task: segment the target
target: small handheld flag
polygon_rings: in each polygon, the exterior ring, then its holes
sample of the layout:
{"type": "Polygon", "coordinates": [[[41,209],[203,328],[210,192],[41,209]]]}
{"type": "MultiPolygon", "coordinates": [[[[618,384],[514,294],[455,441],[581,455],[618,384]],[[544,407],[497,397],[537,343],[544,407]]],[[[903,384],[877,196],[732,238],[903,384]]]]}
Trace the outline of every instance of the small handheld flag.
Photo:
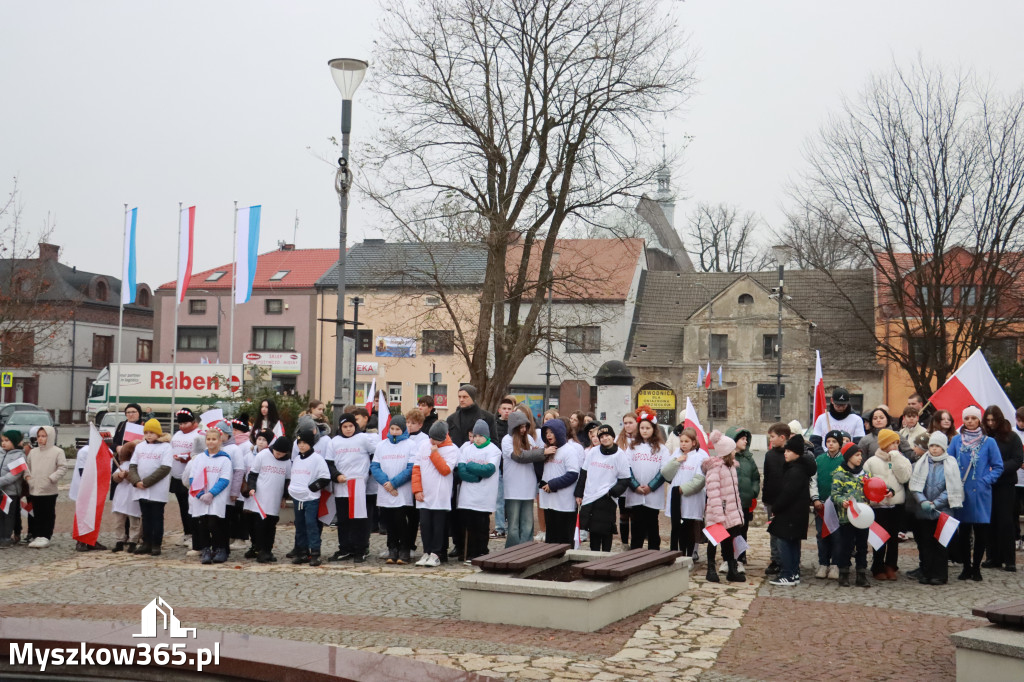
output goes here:
{"type": "Polygon", "coordinates": [[[12,500],[6,493],[1,493],[3,498],[0,498],[0,510],[5,514],[7,514],[11,506],[12,500]]]}
{"type": "Polygon", "coordinates": [[[318,506],[318,520],[325,524],[330,524],[336,515],[336,503],[333,493],[329,488],[321,490],[320,500],[318,506]]]}
{"type": "Polygon", "coordinates": [[[839,529],[840,523],[837,511],[831,497],[824,502],[823,523],[821,534],[823,539],[834,533],[839,529]]]}
{"type": "Polygon", "coordinates": [[[11,462],[9,465],[9,470],[11,474],[16,475],[27,471],[27,464],[24,457],[19,457],[11,462]]]}
{"type": "Polygon", "coordinates": [[[261,519],[266,519],[267,515],[263,509],[257,497],[253,493],[253,499],[257,508],[257,511],[261,519]]]}
{"type": "Polygon", "coordinates": [[[367,513],[365,489],[365,478],[349,478],[346,483],[348,495],[348,519],[363,519],[367,518],[367,513]]]}
{"type": "Polygon", "coordinates": [[[696,432],[700,448],[706,451],[708,447],[706,435],[703,430],[696,412],[689,397],[687,397],[686,406],[684,416],[684,428],[693,428],[696,432]]]}
{"type": "Polygon", "coordinates": [[[947,548],[949,543],[956,532],[960,523],[956,518],[946,513],[941,513],[938,521],[934,535],[935,539],[942,545],[947,548]]]}
{"type": "Polygon", "coordinates": [[[20,502],[21,509],[26,512],[28,516],[34,516],[34,511],[32,503],[28,499],[23,497],[20,502]]]}
{"type": "Polygon", "coordinates": [[[371,381],[370,389],[368,394],[364,396],[366,401],[366,405],[365,406],[368,413],[372,413],[373,407],[373,402],[375,395],[376,391],[375,380],[375,376],[371,381]]]}
{"type": "Polygon", "coordinates": [[[204,412],[200,415],[200,420],[203,426],[207,430],[216,425],[216,423],[224,419],[223,410],[219,408],[211,409],[204,412]]]}
{"type": "Polygon", "coordinates": [[[578,551],[581,547],[581,534],[579,522],[579,511],[578,509],[575,522],[574,541],[574,549],[578,551]]]}
{"type": "Polygon", "coordinates": [[[729,538],[729,532],[722,523],[716,523],[703,529],[704,534],[713,545],[717,547],[720,543],[729,538]]]}
{"type": "Polygon", "coordinates": [[[890,538],[890,534],[879,524],[875,522],[868,528],[868,544],[876,551],[880,549],[890,538]]]}
{"type": "Polygon", "coordinates": [[[378,402],[378,427],[381,440],[387,439],[392,416],[384,392],[381,390],[378,402]]]}
{"type": "Polygon", "coordinates": [[[144,439],[144,427],[142,424],[132,423],[126,423],[125,426],[124,436],[123,440],[126,442],[135,441],[139,441],[144,439]]]}
{"type": "Polygon", "coordinates": [[[741,535],[736,535],[733,540],[734,554],[735,557],[739,557],[749,549],[749,545],[745,538],[741,535]]]}

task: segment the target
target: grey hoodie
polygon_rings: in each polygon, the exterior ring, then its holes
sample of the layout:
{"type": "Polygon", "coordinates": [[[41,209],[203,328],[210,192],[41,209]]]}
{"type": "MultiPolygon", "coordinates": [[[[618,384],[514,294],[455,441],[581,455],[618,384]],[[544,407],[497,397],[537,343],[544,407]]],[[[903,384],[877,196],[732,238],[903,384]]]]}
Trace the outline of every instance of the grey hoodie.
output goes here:
{"type": "Polygon", "coordinates": [[[13,474],[10,471],[10,464],[24,455],[23,449],[17,447],[9,451],[0,450],[0,491],[13,498],[21,496],[21,481],[23,477],[23,473],[13,474]]]}

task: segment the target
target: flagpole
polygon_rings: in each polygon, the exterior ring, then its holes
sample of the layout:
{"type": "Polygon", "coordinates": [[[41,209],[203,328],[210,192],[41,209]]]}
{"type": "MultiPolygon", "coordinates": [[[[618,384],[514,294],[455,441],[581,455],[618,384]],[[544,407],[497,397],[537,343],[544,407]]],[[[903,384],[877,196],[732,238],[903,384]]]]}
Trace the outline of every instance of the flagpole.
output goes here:
{"type": "Polygon", "coordinates": [[[180,264],[181,256],[180,244],[181,238],[181,220],[182,202],[179,202],[178,222],[179,224],[177,246],[177,285],[175,291],[174,322],[174,332],[172,342],[172,375],[173,379],[172,384],[171,423],[173,426],[176,409],[176,394],[178,381],[177,364],[178,317],[179,313],[180,296],[179,291],[181,287],[180,277],[181,278],[180,264]]]}
{"type": "MultiPolygon", "coordinates": [[[[119,300],[119,319],[117,341],[117,367],[115,383],[115,411],[119,411],[120,399],[120,373],[122,358],[123,306],[123,290],[119,300]]],[[[125,265],[125,255],[127,235],[127,230],[123,230],[122,259],[122,280],[121,284],[122,290],[127,284],[124,280],[125,265]]],[[[128,212],[128,204],[124,203],[124,219],[126,225],[128,212]]],[[[74,358],[72,358],[72,368],[74,365],[74,358]]]]}
{"type": "Polygon", "coordinates": [[[237,201],[234,201],[233,239],[232,266],[231,307],[228,359],[228,381],[230,385],[233,351],[234,327],[236,298],[237,276],[237,218],[238,214],[237,201]]]}

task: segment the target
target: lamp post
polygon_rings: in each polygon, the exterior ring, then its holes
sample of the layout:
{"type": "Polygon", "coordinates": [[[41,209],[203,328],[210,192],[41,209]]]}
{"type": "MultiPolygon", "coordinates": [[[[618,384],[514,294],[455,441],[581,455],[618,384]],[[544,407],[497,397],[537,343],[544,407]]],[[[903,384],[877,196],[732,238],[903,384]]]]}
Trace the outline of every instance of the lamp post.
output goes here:
{"type": "Polygon", "coordinates": [[[784,294],[784,265],[790,259],[791,247],[784,245],[776,245],[771,248],[778,266],[778,286],[775,291],[778,301],[778,322],[776,348],[777,358],[776,389],[775,393],[776,405],[776,422],[780,422],[782,418],[781,401],[782,358],[783,346],[783,331],[782,327],[784,294]]]}
{"type": "Polygon", "coordinates": [[[352,179],[348,161],[352,111],[352,96],[362,81],[368,66],[367,62],[359,59],[337,58],[328,62],[332,77],[342,96],[342,114],[341,118],[342,148],[335,180],[335,189],[338,195],[340,208],[339,250],[337,273],[336,343],[335,386],[333,406],[335,415],[340,415],[345,404],[344,387],[344,325],[347,224],[348,197],[352,179]]]}
{"type": "Polygon", "coordinates": [[[554,268],[558,258],[558,254],[556,251],[552,256],[548,272],[549,281],[548,286],[547,317],[547,344],[544,399],[544,411],[550,410],[550,403],[551,391],[550,378],[552,374],[551,369],[552,343],[552,312],[553,296],[554,268]]]}

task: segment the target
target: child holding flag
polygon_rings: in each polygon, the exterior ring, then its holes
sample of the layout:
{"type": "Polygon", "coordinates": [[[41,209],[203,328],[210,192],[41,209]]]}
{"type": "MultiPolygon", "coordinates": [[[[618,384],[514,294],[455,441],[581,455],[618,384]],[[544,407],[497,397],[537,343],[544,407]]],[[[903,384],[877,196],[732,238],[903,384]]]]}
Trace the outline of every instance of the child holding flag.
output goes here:
{"type": "Polygon", "coordinates": [[[274,438],[273,432],[266,430],[260,432],[256,439],[257,445],[263,446],[255,456],[252,466],[247,476],[246,499],[244,505],[246,512],[253,515],[254,521],[251,526],[253,547],[257,550],[257,563],[270,563],[278,561],[272,552],[279,518],[279,510],[283,505],[284,491],[290,475],[291,440],[286,437],[274,438]],[[274,442],[272,449],[266,447],[268,440],[274,442]]]}
{"type": "Polygon", "coordinates": [[[842,587],[850,587],[849,576],[851,559],[856,551],[856,586],[870,588],[866,575],[866,568],[868,529],[858,529],[850,523],[848,511],[850,505],[855,502],[866,503],[863,488],[863,454],[856,444],[849,442],[843,445],[840,450],[843,461],[833,472],[830,498],[835,508],[840,524],[838,532],[840,540],[837,561],[839,569],[838,585],[842,587]]]}
{"type": "MultiPolygon", "coordinates": [[[[714,454],[700,465],[705,478],[706,501],[704,521],[706,525],[720,524],[729,532],[729,537],[722,542],[722,553],[727,565],[727,582],[745,582],[744,574],[739,573],[734,550],[733,538],[739,535],[743,524],[742,503],[739,490],[738,479],[739,463],[735,460],[736,442],[716,430],[710,434],[708,442],[714,454]]],[[[708,542],[707,553],[708,565],[706,577],[709,582],[720,582],[715,564],[717,546],[708,542]]]]}
{"type": "Polygon", "coordinates": [[[14,543],[12,537],[15,527],[15,521],[20,515],[19,501],[21,496],[22,479],[25,471],[19,469],[23,460],[23,453],[19,447],[23,437],[20,431],[12,429],[3,432],[0,442],[0,549],[11,547],[14,543]]]}
{"type": "Polygon", "coordinates": [[[221,563],[227,561],[227,530],[225,522],[225,512],[228,502],[228,490],[232,477],[232,465],[230,455],[222,450],[221,431],[212,427],[205,434],[206,450],[191,460],[188,466],[189,489],[192,500],[190,507],[192,519],[194,545],[200,550],[202,564],[221,563]]]}
{"type": "Polygon", "coordinates": [[[375,437],[359,432],[355,415],[347,411],[338,418],[338,435],[330,439],[330,446],[326,461],[334,487],[334,493],[336,498],[338,549],[328,560],[333,561],[353,560],[356,564],[364,562],[368,553],[370,530],[369,510],[366,501],[366,485],[375,445],[375,437]],[[348,512],[350,505],[350,486],[359,503],[367,510],[355,518],[351,518],[348,512]]]}
{"type": "Polygon", "coordinates": [[[877,435],[878,448],[872,457],[868,458],[864,464],[865,475],[873,478],[881,478],[887,486],[887,494],[881,502],[871,502],[877,523],[883,527],[890,537],[883,547],[875,551],[872,566],[872,572],[875,580],[896,580],[898,569],[898,535],[906,501],[905,484],[909,481],[912,471],[911,461],[900,452],[901,441],[898,433],[889,429],[880,429],[877,435]]]}
{"type": "Polygon", "coordinates": [[[123,550],[130,554],[135,552],[142,535],[141,512],[139,502],[133,495],[134,487],[128,479],[131,460],[140,441],[133,440],[123,444],[116,455],[118,466],[111,477],[111,482],[115,486],[112,499],[112,515],[118,536],[115,546],[110,550],[115,553],[123,550]]]}
{"type": "Polygon", "coordinates": [[[837,579],[839,575],[838,558],[840,537],[838,533],[827,534],[823,538],[824,509],[826,501],[830,498],[832,485],[832,475],[843,461],[840,450],[844,439],[841,431],[831,430],[826,433],[824,441],[825,451],[816,458],[818,500],[814,503],[817,547],[818,551],[818,567],[815,577],[821,579],[837,579]]]}
{"type": "Polygon", "coordinates": [[[919,503],[916,513],[919,520],[919,529],[915,536],[919,549],[921,561],[921,574],[918,580],[919,584],[936,585],[946,584],[948,580],[948,548],[936,536],[936,530],[940,516],[950,514],[951,510],[963,507],[964,492],[957,461],[945,452],[948,444],[945,435],[937,430],[931,434],[928,446],[928,455],[920,458],[913,468],[909,488],[919,503]]]}

